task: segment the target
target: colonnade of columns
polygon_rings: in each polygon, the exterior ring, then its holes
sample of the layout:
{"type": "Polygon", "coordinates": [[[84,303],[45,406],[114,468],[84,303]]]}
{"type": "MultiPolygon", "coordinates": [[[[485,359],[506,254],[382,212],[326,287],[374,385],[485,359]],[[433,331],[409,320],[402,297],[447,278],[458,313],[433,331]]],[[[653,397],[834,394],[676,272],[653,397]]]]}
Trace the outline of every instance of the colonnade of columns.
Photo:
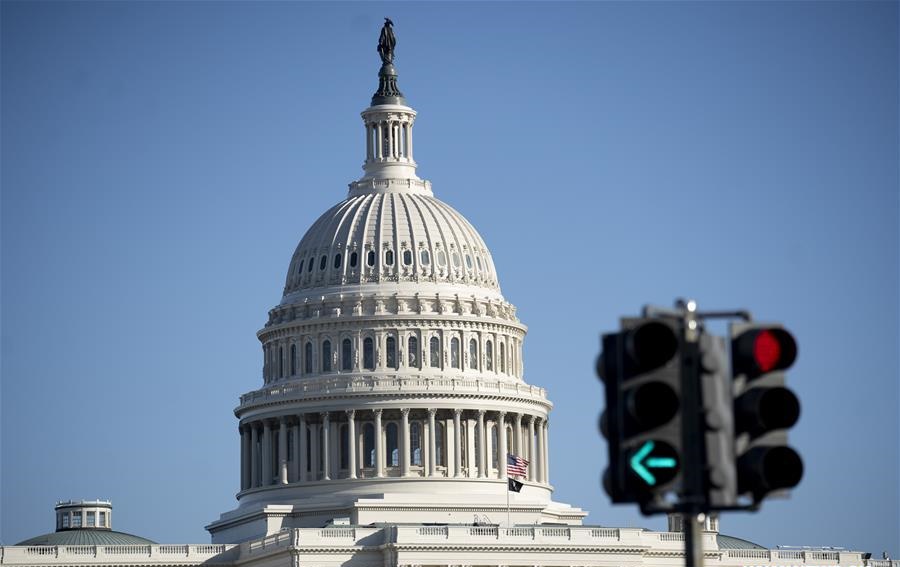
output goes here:
{"type": "Polygon", "coordinates": [[[393,160],[404,160],[413,161],[412,121],[383,120],[382,121],[368,122],[366,126],[367,132],[367,162],[393,160]]]}
{"type": "Polygon", "coordinates": [[[241,436],[241,490],[271,485],[301,483],[320,480],[395,477],[505,478],[507,473],[507,453],[511,452],[529,461],[527,481],[549,484],[548,422],[545,418],[529,414],[447,408],[403,408],[394,409],[352,409],[344,411],[293,414],[243,423],[239,429],[241,436]]]}

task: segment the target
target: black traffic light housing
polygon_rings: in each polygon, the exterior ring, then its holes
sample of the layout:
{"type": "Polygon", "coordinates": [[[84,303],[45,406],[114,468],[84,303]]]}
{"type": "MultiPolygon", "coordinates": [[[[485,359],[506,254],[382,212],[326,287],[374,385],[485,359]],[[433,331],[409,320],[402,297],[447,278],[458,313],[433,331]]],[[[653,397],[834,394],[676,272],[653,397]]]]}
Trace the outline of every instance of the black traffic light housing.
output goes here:
{"type": "Polygon", "coordinates": [[[677,321],[659,318],[622,319],[622,331],[602,336],[602,351],[596,371],[605,384],[606,410],[601,417],[601,429],[609,446],[609,466],[604,477],[604,485],[614,503],[639,502],[644,513],[658,509],[666,492],[674,491],[680,482],[682,438],[681,420],[682,362],[682,333],[677,321]]]}
{"type": "Polygon", "coordinates": [[[797,344],[790,332],[776,324],[752,323],[733,323],[730,330],[733,383],[733,399],[737,477],[737,494],[751,498],[755,506],[773,492],[783,494],[798,484],[803,474],[803,464],[799,454],[787,445],[788,439],[787,430],[795,424],[800,414],[800,404],[793,392],[785,387],[786,377],[784,372],[794,363],[797,355],[797,344]]]}

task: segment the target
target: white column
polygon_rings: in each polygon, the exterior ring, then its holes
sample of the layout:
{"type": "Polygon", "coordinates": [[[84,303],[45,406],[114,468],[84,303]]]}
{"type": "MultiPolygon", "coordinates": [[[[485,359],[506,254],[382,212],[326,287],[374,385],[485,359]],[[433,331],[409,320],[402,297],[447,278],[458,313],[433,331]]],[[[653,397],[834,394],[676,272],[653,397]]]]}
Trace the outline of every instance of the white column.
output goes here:
{"type": "Polygon", "coordinates": [[[522,413],[517,413],[515,419],[515,424],[513,433],[514,449],[514,454],[520,457],[526,458],[523,453],[522,446],[522,413]]]}
{"type": "Polygon", "coordinates": [[[376,137],[375,150],[375,159],[378,160],[383,157],[383,135],[381,122],[374,125],[376,137]]]}
{"type": "Polygon", "coordinates": [[[297,482],[300,478],[300,470],[299,466],[300,460],[300,443],[299,424],[295,424],[291,426],[292,436],[292,445],[291,449],[294,457],[291,462],[291,466],[289,474],[289,478],[291,482],[297,482]]]}
{"type": "Polygon", "coordinates": [[[401,408],[401,436],[402,440],[401,447],[401,476],[405,477],[409,475],[410,461],[410,442],[409,419],[408,419],[410,408],[401,408]]]}
{"type": "Polygon", "coordinates": [[[308,451],[307,438],[307,424],[304,414],[298,414],[299,424],[299,451],[297,456],[298,468],[298,482],[304,482],[308,480],[308,460],[307,455],[308,451]]]}
{"type": "Polygon", "coordinates": [[[536,435],[535,460],[536,464],[535,471],[535,481],[542,483],[543,481],[543,450],[542,427],[542,419],[535,419],[535,429],[536,435]]]}
{"type": "Polygon", "coordinates": [[[498,466],[500,478],[507,478],[507,436],[505,419],[506,417],[506,412],[500,411],[498,415],[497,427],[499,428],[498,433],[498,466]]]}
{"type": "Polygon", "coordinates": [[[262,473],[261,486],[267,486],[271,484],[273,475],[272,468],[272,444],[271,425],[269,421],[264,421],[264,427],[262,445],[262,473]]]}
{"type": "Polygon", "coordinates": [[[367,162],[372,160],[373,156],[372,147],[373,149],[372,138],[372,128],[370,124],[366,124],[366,160],[367,162]]]}
{"type": "Polygon", "coordinates": [[[259,435],[258,430],[255,424],[250,424],[251,438],[251,457],[250,480],[250,486],[255,488],[255,487],[259,486],[259,473],[260,457],[258,448],[259,442],[259,435]]]}
{"type": "Polygon", "coordinates": [[[412,125],[412,121],[407,124],[407,156],[410,161],[414,160],[413,159],[413,148],[412,125]]]}
{"type": "Polygon", "coordinates": [[[430,475],[434,476],[436,472],[436,453],[437,449],[436,444],[436,409],[431,408],[428,410],[429,426],[429,455],[428,470],[430,475]]]}
{"type": "Polygon", "coordinates": [[[286,417],[281,417],[280,419],[278,453],[279,473],[279,480],[280,484],[288,484],[288,479],[287,440],[287,424],[286,417]]]}
{"type": "Polygon", "coordinates": [[[322,422],[322,432],[321,436],[323,468],[323,476],[324,480],[330,480],[331,469],[330,448],[330,416],[328,412],[321,412],[322,422]]]}
{"type": "Polygon", "coordinates": [[[382,410],[377,408],[374,412],[374,426],[375,448],[375,461],[376,477],[384,477],[384,472],[383,464],[384,462],[384,449],[382,433],[382,410]]]}
{"type": "Polygon", "coordinates": [[[462,463],[462,440],[461,417],[462,409],[454,409],[454,470],[453,477],[462,477],[461,461],[462,463]]]}
{"type": "Polygon", "coordinates": [[[543,482],[548,485],[549,483],[549,423],[546,418],[543,423],[542,431],[543,443],[543,465],[542,469],[543,477],[543,482]]]}
{"type": "Polygon", "coordinates": [[[348,449],[349,459],[348,465],[349,471],[349,478],[353,479],[357,478],[357,467],[356,463],[357,451],[357,440],[355,422],[355,410],[347,410],[346,412],[348,420],[348,441],[349,445],[348,449]]]}
{"type": "Polygon", "coordinates": [[[484,419],[485,410],[478,410],[477,432],[478,438],[477,465],[479,478],[485,478],[487,466],[485,457],[486,455],[486,437],[484,427],[485,422],[484,419]]]}
{"type": "Polygon", "coordinates": [[[528,434],[527,445],[529,466],[528,469],[528,480],[535,481],[535,470],[538,465],[535,456],[534,446],[535,444],[534,434],[535,428],[535,416],[529,416],[528,427],[528,434]]]}

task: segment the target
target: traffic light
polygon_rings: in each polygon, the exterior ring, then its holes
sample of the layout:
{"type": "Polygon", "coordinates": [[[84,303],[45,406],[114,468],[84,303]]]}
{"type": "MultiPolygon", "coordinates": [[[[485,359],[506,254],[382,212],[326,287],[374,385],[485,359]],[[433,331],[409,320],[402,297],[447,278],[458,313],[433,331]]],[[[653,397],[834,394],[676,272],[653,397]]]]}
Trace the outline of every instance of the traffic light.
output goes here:
{"type": "Polygon", "coordinates": [[[735,431],[735,450],[737,465],[737,495],[749,495],[756,506],[772,491],[785,491],[797,485],[802,477],[803,465],[799,454],[787,445],[787,430],[796,423],[800,412],[799,402],[795,394],[785,387],[785,371],[793,364],[797,353],[797,345],[792,335],[778,324],[733,323],[730,330],[733,383],[733,400],[735,431]]]}
{"type": "Polygon", "coordinates": [[[727,345],[723,337],[703,333],[699,338],[699,374],[702,399],[702,414],[701,429],[705,437],[705,455],[704,488],[709,509],[726,509],[734,506],[737,502],[737,478],[734,442],[734,422],[731,377],[729,373],[727,345]]]}
{"type": "Polygon", "coordinates": [[[605,386],[606,409],[601,418],[601,429],[609,444],[609,466],[604,477],[604,485],[614,503],[638,502],[645,513],[668,492],[673,490],[680,479],[682,438],[681,423],[681,394],[682,336],[677,322],[658,318],[623,319],[621,332],[603,335],[601,355],[596,369],[605,386]]]}

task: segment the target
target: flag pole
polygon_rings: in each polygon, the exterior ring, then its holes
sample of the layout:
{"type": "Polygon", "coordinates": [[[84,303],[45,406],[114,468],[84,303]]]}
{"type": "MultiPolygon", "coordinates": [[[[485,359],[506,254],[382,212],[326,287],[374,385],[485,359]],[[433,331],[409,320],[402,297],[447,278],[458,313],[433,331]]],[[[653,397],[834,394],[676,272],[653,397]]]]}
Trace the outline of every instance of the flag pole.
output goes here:
{"type": "Polygon", "coordinates": [[[506,490],[507,512],[507,527],[511,529],[510,514],[510,498],[509,494],[510,490],[509,481],[509,477],[508,472],[506,477],[507,483],[506,490]]]}

